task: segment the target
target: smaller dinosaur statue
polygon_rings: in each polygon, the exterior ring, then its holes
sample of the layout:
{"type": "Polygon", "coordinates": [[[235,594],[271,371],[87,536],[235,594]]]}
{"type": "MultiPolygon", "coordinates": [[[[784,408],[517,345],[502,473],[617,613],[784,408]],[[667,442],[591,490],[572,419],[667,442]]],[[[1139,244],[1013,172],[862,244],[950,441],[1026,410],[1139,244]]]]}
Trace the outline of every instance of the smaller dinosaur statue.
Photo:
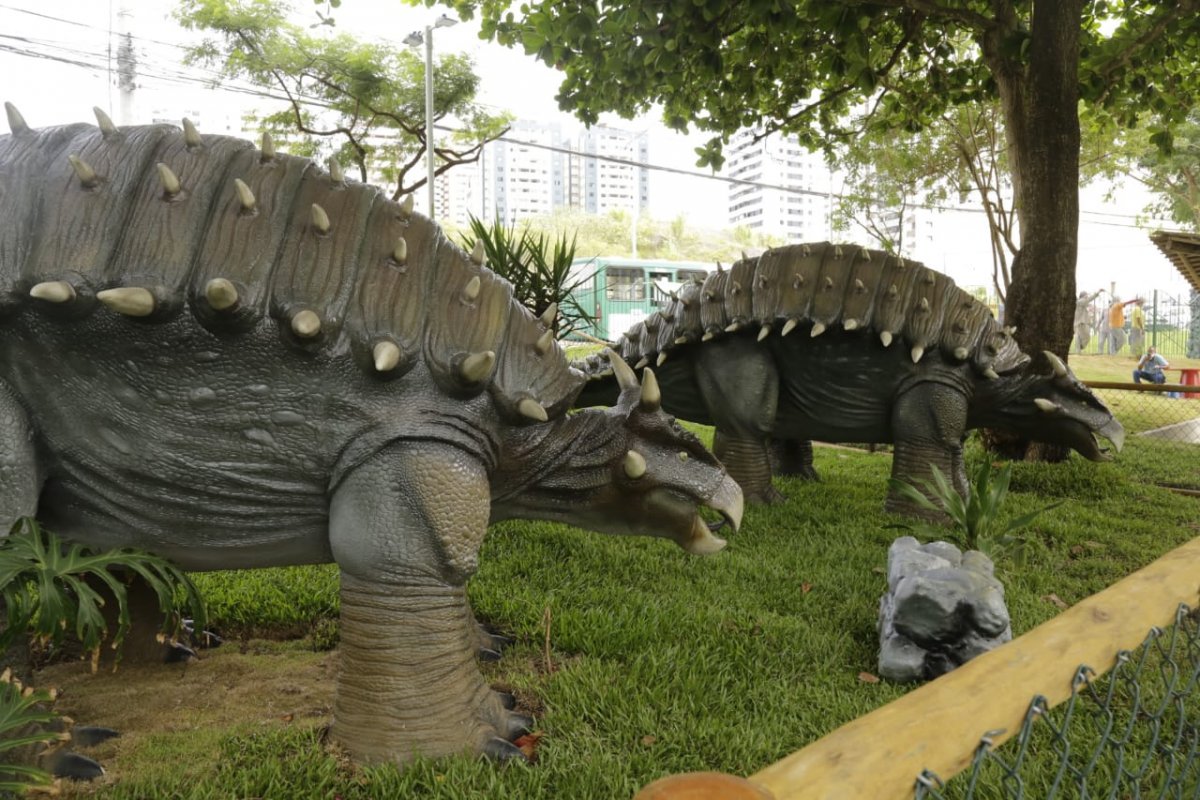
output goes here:
{"type": "MultiPolygon", "coordinates": [[[[967,491],[961,444],[968,430],[988,426],[1036,440],[1069,446],[1091,460],[1107,460],[1094,435],[1104,436],[1119,450],[1123,441],[1123,427],[1057,356],[1048,352],[1034,359],[1020,351],[1010,330],[997,325],[988,308],[945,275],[911,261],[864,248],[823,243],[778,247],[680,288],[665,305],[627,332],[615,349],[639,370],[652,362],[669,401],[664,408],[682,419],[715,426],[714,450],[751,501],[770,504],[783,497],[771,484],[772,441],[783,441],[791,448],[789,470],[813,478],[809,440],[895,444],[892,476],[910,484],[932,477],[932,465],[951,477],[960,494],[967,491]]],[[[615,398],[610,359],[593,356],[576,364],[590,379],[576,403],[581,406],[610,404],[615,398]]],[[[890,493],[887,508],[919,517],[927,513],[890,493]]]]}

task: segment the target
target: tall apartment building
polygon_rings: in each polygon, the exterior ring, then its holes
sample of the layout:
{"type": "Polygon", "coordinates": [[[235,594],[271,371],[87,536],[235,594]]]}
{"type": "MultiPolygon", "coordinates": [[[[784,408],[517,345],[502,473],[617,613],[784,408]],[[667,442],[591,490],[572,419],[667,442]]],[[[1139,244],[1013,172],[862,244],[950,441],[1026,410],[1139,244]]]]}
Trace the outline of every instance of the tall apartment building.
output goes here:
{"type": "Polygon", "coordinates": [[[649,138],[646,132],[633,132],[600,125],[580,131],[571,159],[569,204],[591,213],[605,213],[611,210],[639,211],[649,205],[649,170],[624,162],[647,163],[649,156],[649,138]],[[622,161],[610,161],[605,158],[614,158],[622,161]]]}
{"type": "Polygon", "coordinates": [[[747,129],[736,133],[725,149],[726,157],[723,175],[750,183],[731,183],[729,190],[729,223],[797,243],[823,240],[830,237],[830,174],[821,157],[802,148],[794,136],[770,135],[755,142],[756,131],[747,129]],[[770,188],[764,185],[784,187],[770,188]]]}
{"type": "MultiPolygon", "coordinates": [[[[547,214],[566,203],[567,158],[566,153],[535,145],[566,149],[566,142],[559,124],[517,120],[503,140],[490,143],[485,147],[478,166],[481,177],[479,204],[471,209],[476,216],[488,221],[495,217],[509,225],[522,218],[547,214]]],[[[457,169],[471,169],[465,166],[457,169]]]]}

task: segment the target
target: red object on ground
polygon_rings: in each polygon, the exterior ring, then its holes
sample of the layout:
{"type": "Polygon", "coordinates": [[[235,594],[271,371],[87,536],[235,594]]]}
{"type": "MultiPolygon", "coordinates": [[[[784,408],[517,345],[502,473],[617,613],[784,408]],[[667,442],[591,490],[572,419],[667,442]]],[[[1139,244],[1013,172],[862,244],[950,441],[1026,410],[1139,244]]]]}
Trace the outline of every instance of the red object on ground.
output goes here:
{"type": "Polygon", "coordinates": [[[669,776],[658,780],[646,786],[635,796],[634,800],[772,800],[773,796],[770,792],[741,778],[716,772],[696,772],[669,776]]]}
{"type": "MultiPolygon", "coordinates": [[[[1200,369],[1189,369],[1185,368],[1180,370],[1180,384],[1192,386],[1200,386],[1200,369]]],[[[1200,398],[1200,393],[1194,392],[1184,393],[1183,397],[1188,398],[1200,398]]]]}

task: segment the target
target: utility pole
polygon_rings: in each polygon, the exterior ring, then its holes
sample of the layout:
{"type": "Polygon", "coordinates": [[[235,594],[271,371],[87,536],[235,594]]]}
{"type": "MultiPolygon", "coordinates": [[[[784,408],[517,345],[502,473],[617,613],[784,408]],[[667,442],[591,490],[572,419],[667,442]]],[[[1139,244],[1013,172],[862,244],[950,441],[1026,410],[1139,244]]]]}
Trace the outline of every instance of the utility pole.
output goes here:
{"type": "Polygon", "coordinates": [[[132,37],[133,12],[130,0],[122,0],[117,16],[117,82],[119,93],[117,125],[131,125],[136,123],[135,102],[134,92],[136,88],[137,60],[132,37]]]}

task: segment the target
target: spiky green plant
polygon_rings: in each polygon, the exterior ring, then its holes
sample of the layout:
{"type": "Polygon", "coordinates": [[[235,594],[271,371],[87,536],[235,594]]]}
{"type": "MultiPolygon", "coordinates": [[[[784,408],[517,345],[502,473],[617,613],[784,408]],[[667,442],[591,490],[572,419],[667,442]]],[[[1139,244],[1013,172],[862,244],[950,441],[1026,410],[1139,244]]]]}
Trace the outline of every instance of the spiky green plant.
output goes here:
{"type": "Polygon", "coordinates": [[[163,630],[171,636],[177,635],[186,611],[190,611],[197,631],[202,629],[205,621],[204,605],[196,587],[185,573],[163,558],[130,548],[94,553],[78,544],[61,541],[30,518],[18,519],[7,538],[0,539],[0,604],[8,610],[5,630],[0,633],[0,649],[6,648],[16,636],[31,635],[44,642],[57,642],[71,630],[95,659],[109,632],[101,609],[105,601],[94,586],[103,584],[118,604],[117,629],[112,636],[112,646],[117,649],[129,628],[130,620],[124,576],[139,576],[154,592],[164,617],[163,630]]]}
{"type": "Polygon", "coordinates": [[[564,234],[552,240],[544,233],[523,229],[518,233],[516,226],[506,226],[497,218],[489,225],[471,215],[469,232],[461,235],[466,250],[472,250],[477,240],[482,243],[488,267],[511,283],[516,299],[539,316],[554,302],[558,305],[559,313],[555,322],[555,331],[561,337],[578,327],[592,323],[592,316],[574,299],[574,290],[592,278],[592,273],[586,271],[572,273],[572,264],[575,259],[576,239],[564,234]]]}
{"type": "Polygon", "coordinates": [[[44,726],[57,716],[49,709],[50,694],[44,691],[33,691],[26,689],[6,671],[4,675],[0,675],[0,796],[5,796],[9,793],[20,793],[30,786],[50,784],[51,776],[46,771],[31,765],[10,763],[15,751],[28,746],[52,742],[58,738],[58,734],[44,726]]]}
{"type": "Polygon", "coordinates": [[[1006,464],[993,475],[991,462],[985,459],[971,478],[968,497],[964,499],[937,466],[932,466],[933,480],[918,480],[920,488],[894,478],[889,478],[889,485],[898,494],[920,508],[946,515],[950,522],[950,534],[945,526],[923,521],[916,521],[894,525],[930,538],[947,537],[966,549],[982,551],[994,560],[1010,553],[1021,560],[1030,542],[1026,536],[1017,532],[1043,513],[1062,504],[1058,501],[1038,510],[1007,520],[1001,518],[1001,508],[1008,493],[1011,478],[1012,464],[1006,464]]]}

